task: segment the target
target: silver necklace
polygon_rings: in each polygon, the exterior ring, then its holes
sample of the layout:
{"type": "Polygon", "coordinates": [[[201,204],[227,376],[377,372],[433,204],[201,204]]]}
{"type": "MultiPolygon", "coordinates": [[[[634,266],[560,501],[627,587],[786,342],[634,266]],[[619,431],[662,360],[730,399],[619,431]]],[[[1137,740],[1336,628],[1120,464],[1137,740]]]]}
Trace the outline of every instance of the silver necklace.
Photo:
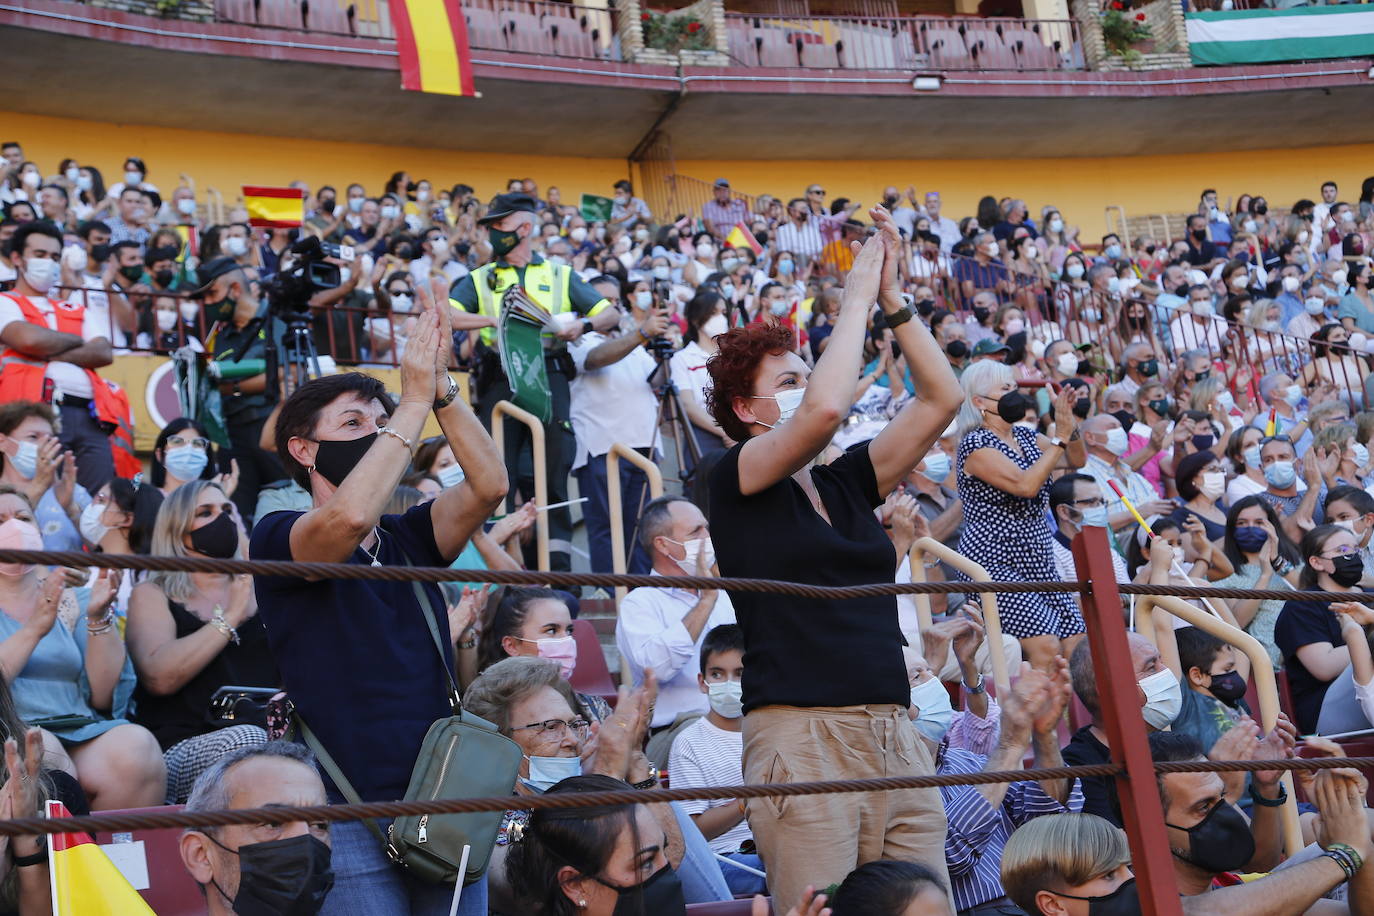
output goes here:
{"type": "Polygon", "coordinates": [[[370,557],[371,561],[370,565],[373,567],[381,567],[383,565],[378,558],[380,550],[381,533],[380,529],[374,526],[373,533],[376,539],[375,549],[371,552],[360,544],[365,554],[370,557]]]}

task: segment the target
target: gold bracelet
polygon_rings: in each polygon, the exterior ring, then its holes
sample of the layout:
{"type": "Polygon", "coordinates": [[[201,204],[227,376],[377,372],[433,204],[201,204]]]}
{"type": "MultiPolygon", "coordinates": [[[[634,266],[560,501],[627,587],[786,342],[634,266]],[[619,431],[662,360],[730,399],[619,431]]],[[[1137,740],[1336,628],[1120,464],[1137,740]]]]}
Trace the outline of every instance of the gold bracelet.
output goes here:
{"type": "Polygon", "coordinates": [[[378,429],[378,434],[391,436],[401,442],[409,452],[413,455],[415,449],[411,440],[389,426],[383,426],[378,429]]]}

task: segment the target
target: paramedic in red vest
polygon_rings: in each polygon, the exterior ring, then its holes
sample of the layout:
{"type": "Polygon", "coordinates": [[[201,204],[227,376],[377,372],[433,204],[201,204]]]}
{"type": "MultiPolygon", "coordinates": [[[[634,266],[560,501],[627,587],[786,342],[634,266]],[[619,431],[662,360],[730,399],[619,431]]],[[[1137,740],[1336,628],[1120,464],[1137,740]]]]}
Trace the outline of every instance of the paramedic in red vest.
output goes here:
{"type": "Polygon", "coordinates": [[[110,435],[127,416],[127,404],[93,371],[113,362],[108,328],[88,314],[83,305],[48,296],[59,281],[62,235],[49,221],[34,221],[20,226],[12,236],[7,258],[18,277],[13,290],[0,296],[0,402],[19,400],[50,402],[60,413],[60,442],[76,456],[78,481],[89,493],[95,493],[116,474],[110,435]]]}

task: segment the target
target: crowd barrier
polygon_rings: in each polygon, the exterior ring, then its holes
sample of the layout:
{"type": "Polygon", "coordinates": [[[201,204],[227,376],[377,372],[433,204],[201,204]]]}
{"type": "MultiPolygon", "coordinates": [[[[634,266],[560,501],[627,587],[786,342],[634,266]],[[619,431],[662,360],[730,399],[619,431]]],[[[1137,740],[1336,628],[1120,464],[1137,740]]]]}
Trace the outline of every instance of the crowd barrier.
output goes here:
{"type": "MultiPolygon", "coordinates": [[[[908,555],[912,582],[926,583],[925,556],[929,554],[966,575],[973,582],[992,583],[991,577],[984,567],[933,538],[925,537],[917,540],[912,546],[908,555]]],[[[1001,649],[1003,637],[995,590],[982,591],[982,611],[993,674],[994,685],[999,692],[1010,688],[1010,679],[1005,656],[1001,649]]],[[[929,594],[919,594],[914,597],[919,623],[923,631],[933,625],[929,594]]]]}
{"type": "MultiPolygon", "coordinates": [[[[646,475],[649,494],[648,499],[656,499],[664,494],[662,473],[656,463],[628,446],[618,442],[613,444],[606,456],[608,509],[611,531],[613,573],[622,574],[627,570],[628,557],[635,545],[625,543],[626,512],[622,502],[620,479],[620,461],[625,461],[641,469],[646,475]]],[[[620,656],[620,678],[622,683],[629,684],[633,681],[628,661],[622,652],[620,656]]],[[[616,616],[618,625],[621,604],[628,590],[621,585],[614,590],[616,616]]],[[[638,505],[634,509],[634,518],[638,519],[639,509],[638,505]]]]}
{"type": "Polygon", "coordinates": [[[526,426],[529,431],[533,461],[534,499],[536,506],[540,508],[536,515],[536,551],[538,570],[548,571],[550,567],[549,521],[548,512],[542,509],[548,505],[547,458],[544,426],[534,415],[503,399],[493,406],[491,421],[491,434],[497,451],[504,456],[505,431],[502,419],[507,417],[526,426]]]}
{"type": "MultiPolygon", "coordinates": [[[[1203,587],[1116,585],[1104,529],[1088,528],[1073,540],[1078,582],[999,582],[887,583],[834,587],[765,580],[684,576],[678,582],[682,587],[774,592],[805,598],[844,598],[888,594],[927,594],[961,592],[1072,592],[1081,594],[1112,763],[1094,766],[789,784],[597,793],[573,796],[505,797],[268,809],[273,820],[343,820],[425,813],[435,814],[524,808],[569,807],[673,800],[803,795],[827,792],[869,792],[911,788],[1110,775],[1116,778],[1144,912],[1156,916],[1181,914],[1161,806],[1153,773],[1282,770],[1313,770],[1335,767],[1374,769],[1374,758],[1295,759],[1275,761],[1209,761],[1157,764],[1150,760],[1135,684],[1115,674],[1131,669],[1120,593],[1193,597],[1282,597],[1289,600],[1354,600],[1374,604],[1374,593],[1279,592],[1275,590],[1203,587]]],[[[406,567],[376,567],[347,564],[228,560],[15,550],[0,550],[0,562],[123,569],[245,573],[275,576],[412,581],[474,581],[515,584],[622,586],[662,586],[661,577],[406,567]]],[[[49,820],[41,818],[0,820],[0,836],[92,830],[109,831],[260,822],[268,811],[129,813],[49,820]]],[[[1269,700],[1262,700],[1262,717],[1272,711],[1269,700]]]]}

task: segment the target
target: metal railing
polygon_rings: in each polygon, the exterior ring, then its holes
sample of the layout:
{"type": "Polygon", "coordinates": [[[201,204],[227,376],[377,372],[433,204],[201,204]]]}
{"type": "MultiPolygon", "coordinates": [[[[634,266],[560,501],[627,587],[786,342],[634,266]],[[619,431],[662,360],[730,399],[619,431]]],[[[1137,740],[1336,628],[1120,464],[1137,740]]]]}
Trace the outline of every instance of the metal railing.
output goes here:
{"type": "MultiPolygon", "coordinates": [[[[611,59],[614,31],[613,10],[544,0],[465,0],[462,6],[471,48],[587,59],[611,59]]],[[[394,41],[395,35],[388,0],[319,0],[313,4],[297,0],[214,0],[215,21],[394,41]]]]}
{"type": "Polygon", "coordinates": [[[493,405],[491,417],[491,437],[498,452],[505,456],[505,425],[502,418],[507,417],[526,426],[529,430],[532,458],[536,506],[541,510],[536,513],[536,549],[537,569],[547,572],[550,568],[550,552],[549,513],[543,509],[548,506],[548,475],[546,470],[547,458],[544,426],[538,418],[507,400],[502,400],[493,405]]]}
{"type": "Polygon", "coordinates": [[[1080,70],[1085,68],[1077,21],[1071,19],[1055,20],[961,17],[873,17],[809,16],[798,18],[737,13],[726,13],[729,54],[739,64],[752,67],[881,70],[1080,70]]]}

